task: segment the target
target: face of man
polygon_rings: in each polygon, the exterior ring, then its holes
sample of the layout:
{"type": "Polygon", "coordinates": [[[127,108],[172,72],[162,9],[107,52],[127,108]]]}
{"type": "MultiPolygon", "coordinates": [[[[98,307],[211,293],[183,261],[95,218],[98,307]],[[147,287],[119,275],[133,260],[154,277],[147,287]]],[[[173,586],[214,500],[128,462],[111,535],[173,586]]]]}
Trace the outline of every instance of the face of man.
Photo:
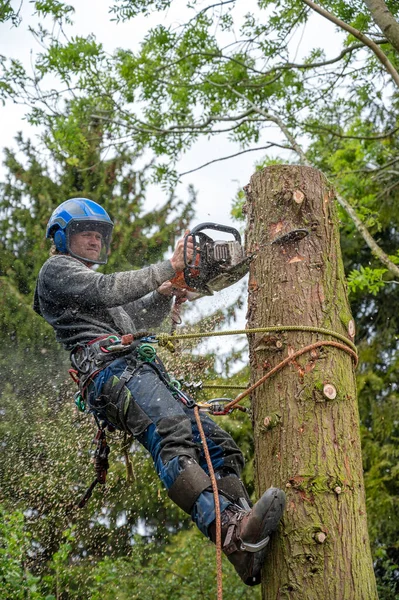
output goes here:
{"type": "Polygon", "coordinates": [[[78,232],[71,235],[69,243],[69,248],[72,254],[86,260],[89,262],[95,262],[99,259],[102,247],[102,237],[99,232],[92,230],[78,232]]]}

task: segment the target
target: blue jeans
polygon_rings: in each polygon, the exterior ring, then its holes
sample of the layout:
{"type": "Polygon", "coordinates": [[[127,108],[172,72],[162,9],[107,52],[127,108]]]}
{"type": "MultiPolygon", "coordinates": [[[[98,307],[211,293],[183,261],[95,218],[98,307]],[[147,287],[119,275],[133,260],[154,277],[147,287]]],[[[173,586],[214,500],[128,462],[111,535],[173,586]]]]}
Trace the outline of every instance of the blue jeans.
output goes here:
{"type": "MultiPolygon", "coordinates": [[[[150,452],[158,475],[168,491],[181,473],[183,468],[181,457],[185,457],[197,463],[208,476],[208,469],[193,409],[188,408],[179,400],[175,398],[168,387],[153,367],[145,363],[130,363],[137,368],[116,402],[112,400],[111,386],[117,383],[129,362],[124,357],[114,361],[96,376],[89,390],[88,399],[88,406],[119,429],[127,430],[150,452]]],[[[239,477],[244,463],[242,454],[230,435],[222,429],[208,416],[201,413],[201,421],[207,441],[214,471],[227,471],[239,477]]],[[[206,489],[200,493],[191,511],[191,517],[201,531],[208,536],[208,528],[215,518],[215,509],[212,491],[206,489]]],[[[220,508],[222,512],[231,502],[220,494],[220,508]]],[[[163,366],[160,360],[156,359],[157,366],[162,372],[163,366]]]]}

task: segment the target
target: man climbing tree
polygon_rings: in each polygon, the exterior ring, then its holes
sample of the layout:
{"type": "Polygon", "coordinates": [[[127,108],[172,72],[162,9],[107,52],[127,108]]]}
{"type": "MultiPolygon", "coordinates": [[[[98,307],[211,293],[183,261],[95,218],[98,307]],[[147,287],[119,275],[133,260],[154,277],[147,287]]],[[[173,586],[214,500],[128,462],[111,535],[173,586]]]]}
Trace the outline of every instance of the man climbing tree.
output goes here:
{"type": "MultiPolygon", "coordinates": [[[[107,451],[102,420],[109,425],[131,433],[150,453],[159,476],[172,500],[190,515],[203,534],[216,542],[215,504],[199,431],[193,412],[194,402],[174,386],[156,353],[148,355],[147,334],[138,332],[159,325],[170,309],[170,297],[176,293],[169,281],[185,267],[185,256],[192,260],[194,249],[192,238],[179,240],[170,259],[137,271],[128,271],[105,275],[92,270],[93,265],[107,263],[113,224],[107,212],[95,202],[82,198],[75,198],[62,203],[53,213],[47,227],[47,236],[54,241],[53,256],[45,263],[40,272],[35,293],[34,309],[55,329],[57,339],[71,354],[71,360],[79,382],[81,399],[97,417],[99,426],[97,463],[97,481],[103,482],[107,464],[107,451]]],[[[285,504],[285,493],[277,488],[269,488],[251,510],[248,495],[239,477],[243,466],[243,456],[231,437],[208,417],[202,415],[201,420],[206,436],[219,491],[222,548],[246,585],[260,584],[260,573],[270,535],[277,529],[285,504]]]]}

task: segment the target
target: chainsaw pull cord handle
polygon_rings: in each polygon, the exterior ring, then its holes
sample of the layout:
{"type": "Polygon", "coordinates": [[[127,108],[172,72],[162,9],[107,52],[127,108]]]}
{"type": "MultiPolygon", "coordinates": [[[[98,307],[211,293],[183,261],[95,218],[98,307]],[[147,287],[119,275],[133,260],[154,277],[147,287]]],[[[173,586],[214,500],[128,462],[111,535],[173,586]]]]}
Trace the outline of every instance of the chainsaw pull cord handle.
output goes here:
{"type": "Polygon", "coordinates": [[[196,234],[206,229],[221,231],[232,234],[238,243],[241,244],[241,236],[237,229],[229,226],[221,225],[211,222],[206,222],[196,226],[185,236],[184,241],[184,262],[186,268],[195,268],[199,266],[195,264],[197,253],[196,234]],[[191,264],[187,261],[187,249],[188,239],[190,236],[193,238],[194,250],[191,264]]]}
{"type": "Polygon", "coordinates": [[[177,326],[181,324],[182,322],[181,313],[181,306],[184,301],[184,299],[175,297],[171,313],[171,324],[170,335],[172,335],[176,332],[177,326]]]}
{"type": "Polygon", "coordinates": [[[196,226],[190,231],[188,235],[194,235],[200,231],[207,229],[222,231],[227,233],[231,233],[240,244],[241,242],[241,236],[237,229],[230,226],[222,225],[212,222],[206,222],[196,226]]]}

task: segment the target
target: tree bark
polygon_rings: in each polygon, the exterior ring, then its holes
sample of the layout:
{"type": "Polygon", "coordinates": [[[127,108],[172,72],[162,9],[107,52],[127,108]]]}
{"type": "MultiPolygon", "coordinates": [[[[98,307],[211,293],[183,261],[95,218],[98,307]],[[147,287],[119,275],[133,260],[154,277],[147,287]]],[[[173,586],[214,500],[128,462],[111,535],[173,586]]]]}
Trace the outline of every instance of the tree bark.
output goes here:
{"type": "MultiPolygon", "coordinates": [[[[342,350],[327,346],[305,354],[278,373],[252,394],[257,490],[259,495],[271,485],[280,487],[287,492],[287,508],[279,533],[272,540],[263,575],[262,599],[267,600],[376,600],[377,594],[368,537],[354,368],[352,358],[342,350]]],[[[248,327],[283,325],[301,325],[331,329],[354,341],[354,325],[348,302],[339,242],[339,233],[333,190],[323,175],[313,167],[271,166],[254,174],[246,188],[248,221],[246,241],[249,252],[256,252],[250,271],[249,288],[248,327]],[[307,229],[308,235],[301,240],[293,232],[307,229]]],[[[303,331],[269,335],[249,335],[250,357],[252,383],[291,353],[327,337],[303,331]]]]}
{"type": "Polygon", "coordinates": [[[399,24],[395,19],[389,10],[384,0],[364,0],[375,22],[395,49],[399,52],[399,24]]]}

